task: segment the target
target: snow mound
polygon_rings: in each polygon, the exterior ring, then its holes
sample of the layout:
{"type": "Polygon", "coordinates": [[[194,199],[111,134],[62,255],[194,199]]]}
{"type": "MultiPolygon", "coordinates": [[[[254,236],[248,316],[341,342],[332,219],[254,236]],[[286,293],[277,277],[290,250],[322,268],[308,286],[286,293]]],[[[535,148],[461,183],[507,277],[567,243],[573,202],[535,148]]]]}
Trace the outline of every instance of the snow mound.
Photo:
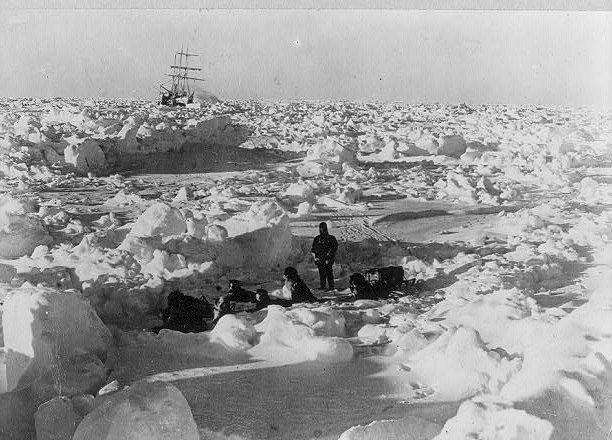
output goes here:
{"type": "Polygon", "coordinates": [[[162,202],[157,202],[148,208],[140,215],[130,231],[130,235],[137,237],[152,237],[159,236],[164,237],[182,234],[188,229],[184,218],[181,212],[176,208],[162,202]]]}
{"type": "Polygon", "coordinates": [[[0,198],[0,256],[10,258],[19,257],[30,254],[37,246],[49,244],[53,241],[49,235],[46,228],[40,219],[33,214],[33,202],[26,200],[19,200],[6,195],[0,198]]]}
{"type": "Polygon", "coordinates": [[[199,436],[196,424],[187,401],[179,390],[171,384],[160,382],[137,382],[125,390],[105,396],[99,398],[100,402],[96,408],[86,416],[76,429],[73,440],[164,440],[170,438],[177,440],[198,440],[199,436]]]}
{"type": "Polygon", "coordinates": [[[173,203],[180,203],[187,202],[192,199],[193,195],[191,190],[189,187],[183,186],[178,191],[176,195],[173,200],[173,203]]]}
{"type": "Polygon", "coordinates": [[[131,279],[140,272],[141,267],[136,260],[128,252],[118,249],[110,249],[103,247],[98,236],[92,233],[84,236],[80,243],[71,249],[64,247],[54,249],[48,253],[35,258],[34,253],[31,261],[34,266],[45,267],[51,265],[73,268],[80,282],[90,281],[105,280],[112,277],[124,280],[131,279]]]}
{"type": "Polygon", "coordinates": [[[122,127],[116,135],[115,138],[117,142],[117,149],[122,154],[131,153],[135,153],[139,151],[137,136],[145,131],[148,124],[143,122],[143,119],[138,115],[130,116],[124,122],[122,127]]]}
{"type": "Polygon", "coordinates": [[[146,203],[146,200],[136,194],[125,193],[125,190],[121,190],[112,197],[108,199],[104,202],[103,206],[114,207],[118,207],[134,205],[141,205],[146,203]]]}
{"type": "Polygon", "coordinates": [[[313,209],[313,204],[309,202],[301,202],[298,206],[297,211],[295,214],[291,214],[289,215],[293,218],[298,218],[305,217],[309,216],[312,213],[313,209]]]}
{"type": "Polygon", "coordinates": [[[265,319],[254,327],[261,333],[259,344],[253,348],[250,352],[261,357],[275,359],[283,358],[294,362],[306,361],[343,362],[350,360],[353,355],[352,345],[344,339],[336,337],[317,336],[317,332],[324,332],[330,329],[337,331],[339,324],[321,324],[321,315],[307,313],[298,309],[287,311],[279,306],[268,306],[268,313],[265,319]],[[307,321],[302,323],[301,319],[307,321]]]}
{"type": "Polygon", "coordinates": [[[288,221],[288,214],[276,201],[264,200],[253,203],[247,211],[238,214],[224,221],[217,222],[221,225],[228,231],[229,237],[233,237],[261,229],[277,226],[284,226],[288,221]]]}
{"type": "Polygon", "coordinates": [[[433,186],[439,190],[438,198],[451,198],[470,204],[476,204],[478,201],[476,191],[467,176],[453,172],[449,172],[445,180],[443,179],[438,180],[433,186]]]}
{"type": "Polygon", "coordinates": [[[218,253],[215,261],[220,265],[226,267],[270,267],[285,264],[292,251],[292,235],[288,213],[274,201],[264,201],[253,204],[249,210],[220,223],[227,231],[229,239],[224,241],[223,245],[216,248],[218,253]]]}
{"type": "Polygon", "coordinates": [[[30,383],[42,375],[57,361],[68,364],[71,357],[81,352],[91,353],[105,362],[108,351],[112,344],[111,334],[96,314],[86,298],[75,292],[63,292],[47,288],[21,287],[10,291],[4,301],[2,322],[7,360],[7,382],[10,389],[30,383]]]}
{"type": "Polygon", "coordinates": [[[184,277],[200,270],[203,263],[214,264],[220,268],[262,268],[285,264],[292,251],[292,237],[288,213],[274,201],[264,200],[252,204],[249,209],[218,223],[208,224],[204,218],[196,220],[192,212],[186,209],[184,217],[177,209],[161,203],[153,211],[154,206],[145,211],[116,250],[105,250],[107,255],[117,252],[123,252],[128,256],[132,256],[139,263],[140,267],[132,266],[143,274],[153,275],[165,279],[184,277]],[[174,235],[184,227],[188,234],[174,235]],[[158,208],[164,215],[152,216],[158,208]]]}
{"type": "Polygon", "coordinates": [[[409,356],[419,351],[427,346],[430,342],[416,329],[408,329],[399,327],[389,332],[389,336],[390,338],[397,348],[398,356],[409,356]]]}
{"type": "Polygon", "coordinates": [[[347,186],[343,188],[339,187],[336,191],[336,199],[343,203],[350,204],[354,204],[363,197],[363,189],[357,183],[352,183],[347,186]]]}
{"type": "Polygon", "coordinates": [[[309,148],[304,162],[312,161],[331,165],[341,170],[342,163],[356,163],[357,160],[355,152],[340,144],[330,137],[309,148]]]}
{"type": "Polygon", "coordinates": [[[550,222],[543,218],[532,210],[523,209],[513,213],[507,213],[500,217],[497,224],[496,229],[497,232],[518,236],[525,232],[530,232],[547,226],[550,222]]]}
{"type": "Polygon", "coordinates": [[[374,134],[370,134],[366,136],[360,136],[358,140],[360,143],[359,148],[360,152],[365,153],[373,153],[381,150],[385,145],[385,141],[378,136],[374,134]]]}
{"type": "Polygon", "coordinates": [[[183,212],[186,223],[188,235],[197,238],[205,238],[208,234],[207,228],[208,224],[208,219],[200,212],[195,213],[190,210],[187,210],[183,212]]]}
{"type": "Polygon", "coordinates": [[[89,172],[100,173],[104,173],[108,171],[109,166],[104,153],[98,142],[94,140],[86,140],[81,143],[76,145],[68,145],[64,151],[64,158],[65,162],[74,166],[78,172],[85,174],[89,172]]]}
{"type": "Polygon", "coordinates": [[[387,327],[380,325],[367,324],[360,328],[356,336],[366,343],[373,344],[388,342],[389,338],[387,335],[387,327]]]}
{"type": "Polygon", "coordinates": [[[328,171],[328,167],[324,164],[312,161],[306,161],[296,167],[296,169],[301,178],[305,178],[321,176],[325,175],[328,171]]]}
{"type": "Polygon", "coordinates": [[[434,278],[438,273],[437,269],[437,265],[422,260],[415,257],[409,256],[411,257],[404,257],[401,262],[404,269],[405,275],[407,279],[414,278],[418,280],[425,280],[434,278]]]}
{"type": "Polygon", "coordinates": [[[305,324],[314,330],[314,334],[318,336],[342,337],[346,336],[345,325],[345,318],[338,311],[328,307],[314,309],[300,308],[292,309],[287,312],[287,316],[297,321],[305,324]]]}
{"type": "Polygon", "coordinates": [[[437,139],[433,135],[425,133],[421,135],[415,142],[415,146],[420,149],[426,151],[430,154],[434,155],[437,154],[439,144],[437,139]]]}
{"type": "Polygon", "coordinates": [[[591,205],[604,204],[610,204],[612,201],[612,185],[599,183],[594,179],[590,177],[584,177],[579,183],[580,192],[579,197],[586,203],[591,205]]]}
{"type": "Polygon", "coordinates": [[[188,141],[208,145],[238,145],[246,139],[247,131],[244,127],[234,125],[230,116],[224,115],[221,115],[212,117],[208,116],[201,118],[191,130],[187,125],[186,136],[188,141]]]}
{"type": "Polygon", "coordinates": [[[230,118],[226,115],[216,116],[203,116],[198,119],[192,118],[187,120],[175,119],[170,115],[164,115],[164,120],[160,122],[157,118],[145,115],[129,116],[124,122],[120,131],[114,134],[108,133],[108,138],[116,147],[116,151],[119,156],[127,154],[149,154],[173,152],[180,152],[188,145],[238,145],[246,139],[247,133],[243,127],[234,126],[230,118]]]}
{"type": "Polygon", "coordinates": [[[291,184],[287,189],[284,194],[285,196],[295,200],[299,201],[314,200],[314,191],[312,187],[308,183],[304,182],[297,182],[291,184]]]}
{"type": "Polygon", "coordinates": [[[227,240],[229,236],[227,229],[223,225],[213,224],[206,228],[206,240],[213,242],[223,242],[227,240]]]}
{"type": "Polygon", "coordinates": [[[500,205],[500,197],[508,197],[508,195],[503,193],[486,177],[481,177],[477,180],[463,174],[451,171],[447,174],[446,179],[439,179],[433,186],[439,190],[438,198],[448,198],[471,204],[475,204],[479,203],[491,205],[500,205]]]}
{"type": "Polygon", "coordinates": [[[164,250],[156,249],[153,251],[151,260],[141,266],[141,272],[144,274],[149,274],[168,279],[172,278],[174,275],[178,275],[176,272],[187,268],[187,262],[184,256],[180,254],[172,254],[164,250]]]}
{"type": "Polygon", "coordinates": [[[475,329],[483,340],[490,346],[502,348],[510,353],[522,353],[524,348],[535,335],[549,327],[547,317],[542,313],[533,299],[527,296],[518,289],[502,290],[486,295],[480,295],[473,300],[463,305],[455,304],[449,307],[445,306],[446,302],[452,303],[452,298],[443,301],[434,307],[428,314],[428,318],[444,318],[444,326],[465,326],[475,329]]]}
{"type": "Polygon", "coordinates": [[[429,151],[418,147],[413,143],[410,142],[406,143],[401,142],[398,146],[397,150],[402,156],[409,157],[422,156],[426,156],[430,155],[429,151]]]}
{"type": "Polygon", "coordinates": [[[446,400],[461,400],[485,392],[498,393],[501,388],[518,368],[518,361],[509,361],[500,357],[497,353],[489,351],[475,330],[465,327],[449,329],[435,341],[428,346],[411,356],[406,364],[415,375],[435,390],[439,399],[446,400]]]}
{"type": "Polygon", "coordinates": [[[222,316],[210,334],[212,341],[219,341],[229,348],[239,350],[249,350],[255,343],[257,333],[252,323],[241,317],[229,314],[222,316]]]}
{"type": "Polygon", "coordinates": [[[83,127],[87,122],[91,121],[83,111],[76,111],[79,109],[75,107],[67,107],[67,106],[60,109],[52,108],[41,115],[40,119],[40,123],[44,125],[63,124],[70,124],[76,127],[83,127]]]}
{"type": "Polygon", "coordinates": [[[609,282],[592,293],[589,302],[570,313],[544,331],[534,334],[525,350],[522,368],[500,391],[503,396],[528,408],[533,412],[543,405],[548,408],[552,405],[551,411],[560,415],[555,419],[550,419],[556,427],[564,431],[578,433],[587,430],[594,436],[598,433],[602,439],[609,431],[612,418],[612,403],[604,396],[609,396],[612,391],[612,321],[609,316],[612,311],[609,282]],[[563,414],[572,414],[572,420],[569,426],[564,425],[563,414]]]}
{"type": "Polygon", "coordinates": [[[607,220],[605,214],[599,217],[587,216],[581,217],[569,230],[567,236],[570,243],[579,245],[580,246],[596,246],[600,244],[604,241],[608,241],[612,236],[612,229],[610,226],[612,222],[607,220]]]}
{"type": "Polygon", "coordinates": [[[376,156],[377,159],[383,161],[392,161],[400,157],[400,155],[397,150],[398,146],[398,142],[392,139],[388,139],[384,146],[376,156]]]}
{"type": "MultiPolygon", "coordinates": [[[[399,140],[392,137],[385,140],[383,147],[379,151],[375,150],[370,151],[373,153],[366,156],[361,156],[365,161],[390,162],[401,160],[408,157],[414,157],[429,156],[433,153],[424,148],[420,148],[413,143],[399,140]]],[[[360,152],[369,152],[370,148],[361,148],[360,152]]]]}
{"type": "Polygon", "coordinates": [[[457,135],[450,136],[441,136],[438,140],[438,147],[435,154],[447,156],[456,158],[460,158],[462,154],[466,152],[467,146],[466,142],[461,136],[457,135]]]}
{"type": "Polygon", "coordinates": [[[498,404],[473,400],[462,403],[456,416],[448,420],[440,433],[433,440],[449,440],[475,438],[486,440],[550,440],[554,428],[550,422],[543,420],[524,411],[512,408],[505,404],[498,404]]]}

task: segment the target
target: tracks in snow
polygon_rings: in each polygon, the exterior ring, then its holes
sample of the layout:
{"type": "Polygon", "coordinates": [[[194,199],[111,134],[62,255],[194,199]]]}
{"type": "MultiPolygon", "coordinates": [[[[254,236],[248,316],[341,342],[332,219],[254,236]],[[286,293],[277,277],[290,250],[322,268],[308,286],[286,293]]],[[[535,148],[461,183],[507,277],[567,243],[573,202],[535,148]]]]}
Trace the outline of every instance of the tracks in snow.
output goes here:
{"type": "Polygon", "coordinates": [[[350,217],[341,213],[336,213],[330,217],[334,224],[334,228],[340,231],[339,238],[351,241],[361,241],[365,239],[373,239],[380,242],[391,242],[396,243],[397,239],[382,232],[370,224],[370,220],[366,217],[350,217]]]}

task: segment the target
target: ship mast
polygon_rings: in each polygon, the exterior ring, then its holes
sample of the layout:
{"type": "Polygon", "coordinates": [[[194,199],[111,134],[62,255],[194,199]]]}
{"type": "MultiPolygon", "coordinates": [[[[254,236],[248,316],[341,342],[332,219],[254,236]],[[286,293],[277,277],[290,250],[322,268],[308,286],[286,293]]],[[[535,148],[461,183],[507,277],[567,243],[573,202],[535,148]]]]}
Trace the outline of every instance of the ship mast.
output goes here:
{"type": "Polygon", "coordinates": [[[182,48],[180,52],[175,53],[175,59],[174,64],[170,66],[173,70],[173,72],[167,75],[173,77],[173,88],[176,93],[180,94],[182,93],[191,94],[191,89],[188,81],[204,81],[203,79],[195,77],[189,76],[189,71],[201,71],[201,68],[193,67],[188,67],[188,58],[199,56],[198,54],[188,52],[188,48],[185,52],[182,48]],[[176,59],[178,54],[178,65],[176,59]]]}
{"type": "Polygon", "coordinates": [[[169,90],[162,86],[160,87],[168,93],[161,93],[161,103],[169,103],[176,106],[177,99],[186,98],[188,103],[193,101],[194,90],[190,86],[190,81],[205,81],[197,77],[190,76],[190,72],[203,70],[197,67],[189,67],[189,58],[199,56],[198,54],[190,53],[188,49],[184,50],[181,48],[180,52],[175,52],[174,57],[174,62],[171,66],[171,73],[166,74],[172,78],[172,84],[169,90]]]}

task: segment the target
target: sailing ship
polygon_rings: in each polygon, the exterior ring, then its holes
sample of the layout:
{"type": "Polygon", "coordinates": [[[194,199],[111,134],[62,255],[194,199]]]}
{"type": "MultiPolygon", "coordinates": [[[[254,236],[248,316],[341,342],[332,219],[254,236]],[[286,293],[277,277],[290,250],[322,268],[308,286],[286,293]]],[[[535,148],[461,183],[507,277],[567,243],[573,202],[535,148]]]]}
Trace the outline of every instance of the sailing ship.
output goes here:
{"type": "Polygon", "coordinates": [[[182,49],[174,54],[174,62],[171,66],[171,73],[166,74],[172,78],[160,85],[160,97],[159,104],[170,106],[185,106],[193,102],[196,81],[204,81],[203,79],[191,76],[191,72],[203,70],[198,67],[192,67],[188,66],[190,57],[195,57],[200,55],[193,53],[189,53],[188,49],[184,51],[182,49]]]}

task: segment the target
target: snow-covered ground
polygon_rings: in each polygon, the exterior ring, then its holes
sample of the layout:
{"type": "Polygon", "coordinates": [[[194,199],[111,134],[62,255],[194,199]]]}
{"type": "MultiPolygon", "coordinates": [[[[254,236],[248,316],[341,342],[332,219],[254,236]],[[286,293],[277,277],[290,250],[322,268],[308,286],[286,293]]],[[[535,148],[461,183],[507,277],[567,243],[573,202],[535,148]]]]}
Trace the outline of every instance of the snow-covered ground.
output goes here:
{"type": "Polygon", "coordinates": [[[3,350],[0,365],[0,432],[8,438],[33,438],[34,431],[58,430],[51,420],[70,418],[79,438],[101,426],[107,408],[118,408],[137,394],[181,411],[180,420],[190,420],[185,398],[198,428],[180,438],[225,439],[293,438],[366,439],[541,439],[608,438],[612,423],[612,159],[612,112],[545,107],[412,105],[317,102],[224,102],[201,108],[167,109],[145,102],[4,99],[0,103],[0,286],[3,350]],[[334,270],[339,288],[346,289],[349,274],[381,265],[402,265],[407,277],[424,281],[422,292],[396,300],[300,305],[225,316],[210,333],[186,334],[163,330],[158,335],[142,330],[160,324],[159,313],[172,289],[213,299],[222,294],[229,279],[238,278],[249,288],[279,289],[283,267],[294,265],[312,288],[319,280],[309,252],[319,221],[326,221],[341,244],[334,270]],[[101,386],[116,380],[116,390],[140,381],[128,391],[110,391],[94,399],[101,386]],[[173,386],[150,388],[146,384],[160,381],[173,386]]]}

